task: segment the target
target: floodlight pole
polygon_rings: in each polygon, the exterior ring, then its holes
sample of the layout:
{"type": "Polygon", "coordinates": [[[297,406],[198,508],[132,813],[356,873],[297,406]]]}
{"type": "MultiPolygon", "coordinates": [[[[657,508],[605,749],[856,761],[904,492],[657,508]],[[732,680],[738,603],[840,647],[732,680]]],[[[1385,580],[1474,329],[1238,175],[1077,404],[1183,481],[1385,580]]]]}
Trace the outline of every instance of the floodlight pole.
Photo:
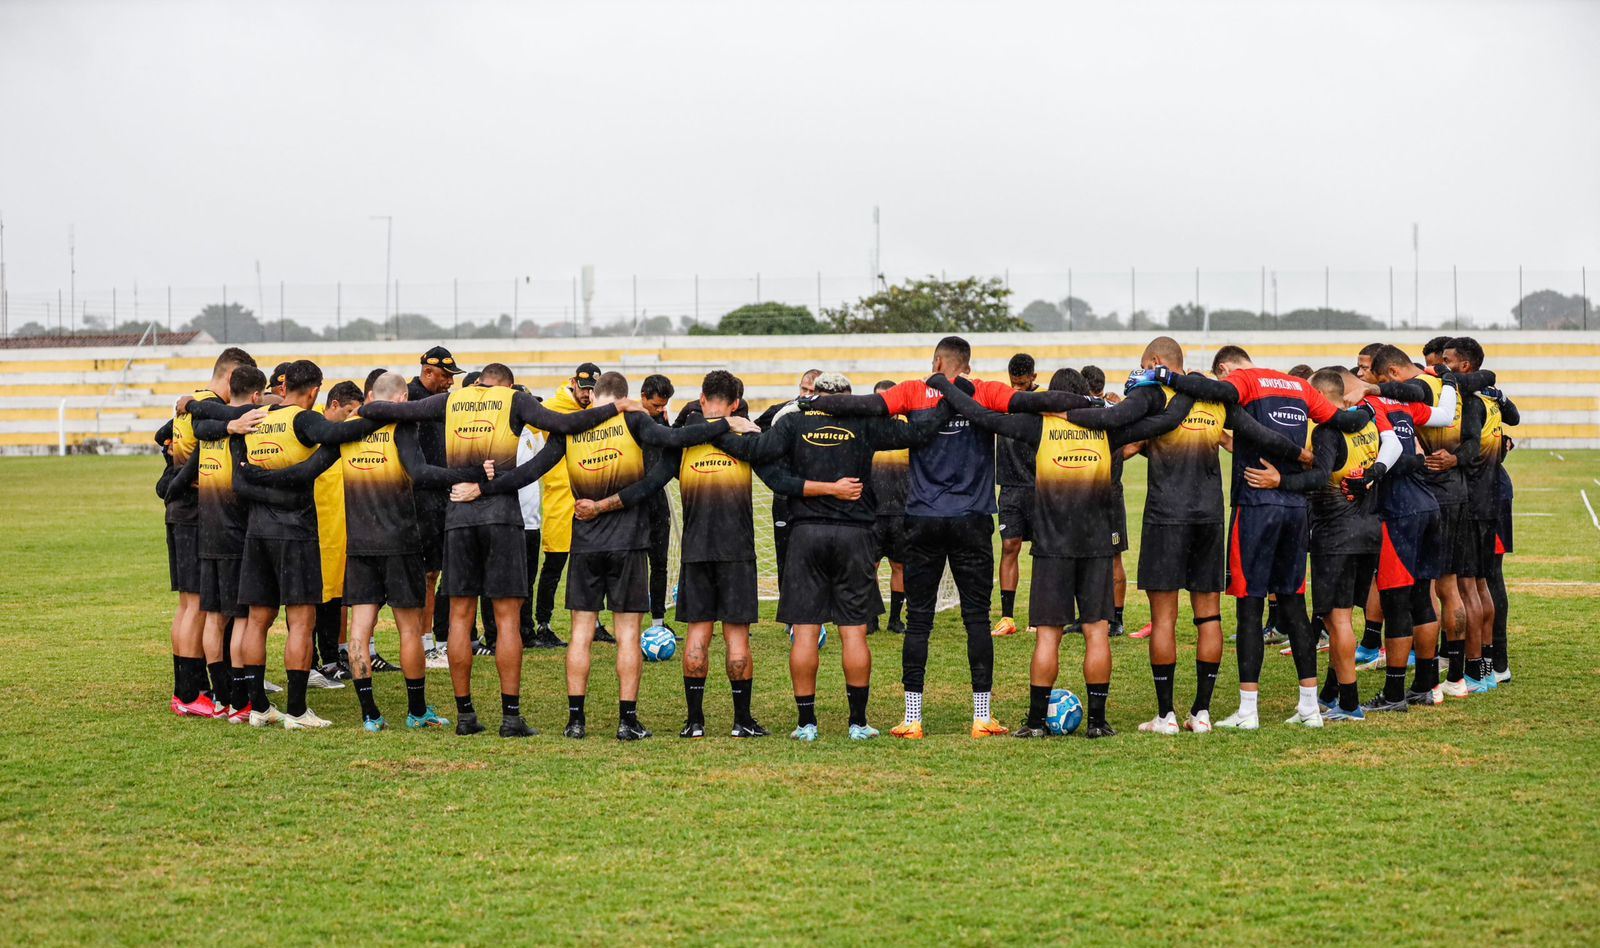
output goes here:
{"type": "Polygon", "coordinates": [[[386,259],[385,282],[385,323],[387,323],[390,313],[390,299],[392,263],[392,233],[393,215],[373,215],[368,219],[375,220],[382,220],[386,222],[386,259]]]}

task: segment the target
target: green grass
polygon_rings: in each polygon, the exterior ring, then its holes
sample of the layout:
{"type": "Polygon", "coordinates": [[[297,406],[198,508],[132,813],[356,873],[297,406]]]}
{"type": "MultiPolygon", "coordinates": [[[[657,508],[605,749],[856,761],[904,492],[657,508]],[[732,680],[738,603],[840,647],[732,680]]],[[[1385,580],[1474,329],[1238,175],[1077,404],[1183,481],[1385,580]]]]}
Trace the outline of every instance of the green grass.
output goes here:
{"type": "MultiPolygon", "coordinates": [[[[1110,718],[1124,733],[1114,740],[970,741],[964,648],[954,614],[941,614],[933,642],[925,742],[854,745],[844,739],[845,705],[836,644],[828,645],[820,689],[822,743],[677,741],[682,692],[676,664],[647,667],[641,706],[658,739],[626,747],[602,736],[580,744],[552,736],[565,718],[560,655],[530,652],[524,686],[528,718],[548,734],[525,743],[402,731],[363,734],[353,690],[313,694],[314,707],[338,725],[327,732],[295,734],[173,719],[166,708],[170,678],[165,553],[151,457],[0,460],[0,670],[0,932],[4,942],[598,941],[1001,941],[1401,942],[1480,939],[1593,943],[1600,935],[1600,823],[1594,769],[1600,762],[1600,706],[1592,632],[1600,616],[1595,532],[1577,490],[1600,496],[1600,452],[1525,451],[1512,455],[1522,514],[1511,559],[1513,684],[1486,698],[1315,733],[1278,725],[1294,703],[1290,660],[1268,655],[1261,733],[1155,738],[1134,733],[1155,708],[1143,643],[1118,639],[1110,718]]],[[[757,715],[776,731],[792,728],[783,632],[768,621],[757,632],[757,715]]],[[[997,641],[997,716],[1013,724],[1025,708],[1028,635],[997,641]]],[[[899,718],[899,640],[877,636],[873,720],[885,728],[899,718]]],[[[601,651],[590,706],[603,735],[617,686],[601,651]]],[[[399,676],[379,676],[379,698],[396,721],[404,702],[399,676]]],[[[727,718],[727,686],[713,678],[706,702],[717,731],[727,718]]],[[[1064,684],[1081,690],[1081,641],[1067,642],[1064,684]]],[[[1193,695],[1192,647],[1180,654],[1179,704],[1193,695]]],[[[1128,503],[1136,527],[1145,473],[1130,463],[1128,503]]],[[[1233,709],[1232,655],[1225,658],[1216,707],[1233,709]]],[[[475,690],[493,704],[493,666],[480,662],[475,690]]],[[[446,673],[430,673],[430,697],[450,706],[446,673]]],[[[1130,630],[1148,615],[1137,590],[1128,595],[1130,630]]],[[[270,669],[281,669],[281,635],[273,634],[270,669]]]]}

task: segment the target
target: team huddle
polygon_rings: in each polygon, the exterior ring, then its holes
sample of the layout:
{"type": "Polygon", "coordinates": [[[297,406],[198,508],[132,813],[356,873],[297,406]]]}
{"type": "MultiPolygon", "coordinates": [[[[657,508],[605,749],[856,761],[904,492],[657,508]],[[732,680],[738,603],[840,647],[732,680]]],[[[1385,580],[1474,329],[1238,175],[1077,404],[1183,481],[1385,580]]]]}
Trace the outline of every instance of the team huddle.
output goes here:
{"type": "Polygon", "coordinates": [[[627,378],[585,363],[553,399],[535,397],[499,362],[465,376],[444,347],[429,349],[414,380],[384,369],[328,387],[314,362],[284,362],[268,377],[241,348],[223,350],[208,386],[184,397],[157,437],[169,459],[161,478],[172,587],[179,597],[172,625],[175,714],[296,730],[330,725],[307,706],[308,688],[354,686],[368,732],[388,727],[372,690],[373,672],[393,669],[372,641],[381,608],[389,606],[398,635],[409,729],[450,726],[427,700],[426,669],[449,667],[457,735],[483,732],[470,688],[473,657],[492,655],[500,682],[502,738],[537,734],[521,713],[523,648],[566,648],[567,738],[584,738],[593,643],[616,642],[619,741],[651,737],[638,711],[645,615],[665,627],[670,480],[678,479],[682,518],[675,619],[685,625],[683,738],[706,736],[705,692],[715,626],[721,624],[736,739],[768,735],[752,713],[751,629],[760,617],[752,481],[770,487],[779,590],[777,620],[790,628],[796,741],[817,741],[816,678],[827,625],[838,631],[853,741],[880,736],[868,720],[873,632],[902,634],[903,718],[890,735],[922,739],[926,667],[941,578],[949,571],[959,596],[972,689],[971,737],[1046,738],[1064,635],[1084,637],[1085,737],[1107,737],[1113,637],[1122,633],[1127,528],[1121,482],[1124,459],[1146,456],[1148,483],[1135,579],[1150,601],[1149,651],[1158,714],[1138,730],[1165,735],[1259,728],[1258,685],[1267,645],[1287,644],[1300,685],[1291,725],[1318,727],[1484,693],[1509,680],[1503,557],[1512,547],[1506,429],[1519,421],[1473,338],[1437,337],[1423,349],[1424,366],[1393,345],[1367,345],[1351,367],[1264,369],[1236,345],[1218,349],[1208,375],[1186,371],[1182,347],[1169,336],[1152,340],[1119,394],[1094,367],[1058,369],[1041,389],[1031,356],[1013,356],[1005,382],[972,378],[970,345],[953,335],[935,346],[930,375],[857,393],[839,372],[807,371],[798,396],[751,420],[741,380],[722,369],[705,374],[696,397],[669,419],[670,380],[652,374],[632,399],[627,378]],[[1014,729],[1000,724],[991,705],[995,637],[1013,635],[1022,544],[1032,544],[1027,623],[1035,638],[1027,713],[1014,729]],[[1222,593],[1235,598],[1238,709],[1212,724],[1211,704],[1223,656],[1222,593]],[[1194,700],[1181,724],[1175,708],[1177,621],[1186,590],[1196,632],[1194,700]],[[268,700],[266,634],[282,611],[286,623],[284,707],[268,700]],[[564,569],[571,641],[556,638],[549,621],[564,569]],[[1362,701],[1357,670],[1384,667],[1383,688],[1362,701]],[[999,516],[1001,620],[991,627],[999,516]],[[891,575],[887,623],[877,572],[887,559],[891,575]],[[1234,454],[1225,505],[1220,451],[1234,454]]]}

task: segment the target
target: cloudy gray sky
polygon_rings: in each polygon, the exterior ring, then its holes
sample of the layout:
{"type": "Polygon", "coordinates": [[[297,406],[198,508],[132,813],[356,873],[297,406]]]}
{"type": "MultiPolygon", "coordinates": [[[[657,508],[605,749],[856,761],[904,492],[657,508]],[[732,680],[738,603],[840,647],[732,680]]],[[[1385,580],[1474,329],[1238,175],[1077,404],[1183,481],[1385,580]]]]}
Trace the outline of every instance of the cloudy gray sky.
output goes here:
{"type": "Polygon", "coordinates": [[[257,259],[271,282],[383,281],[382,213],[395,215],[395,274],[409,281],[492,280],[514,274],[566,278],[587,261],[614,275],[864,273],[872,245],[871,207],[882,206],[885,269],[897,273],[1280,267],[1305,269],[1409,264],[1411,221],[1422,220],[1425,264],[1475,268],[1600,266],[1600,4],[1578,2],[1016,3],[83,3],[0,2],[0,208],[13,293],[64,286],[68,225],[76,226],[79,286],[252,283],[257,259]]]}

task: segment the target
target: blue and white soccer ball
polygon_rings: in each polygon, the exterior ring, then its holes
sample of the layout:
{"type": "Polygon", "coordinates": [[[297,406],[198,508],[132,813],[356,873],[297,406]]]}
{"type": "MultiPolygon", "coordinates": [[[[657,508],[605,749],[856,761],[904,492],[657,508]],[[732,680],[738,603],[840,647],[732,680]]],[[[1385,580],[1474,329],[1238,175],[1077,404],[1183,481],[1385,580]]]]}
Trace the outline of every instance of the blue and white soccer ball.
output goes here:
{"type": "Polygon", "coordinates": [[[641,635],[641,647],[645,660],[653,662],[669,661],[675,656],[677,649],[675,636],[671,631],[663,626],[656,625],[645,629],[641,635]]]}
{"type": "MultiPolygon", "coordinates": [[[[828,627],[824,624],[819,628],[818,646],[819,650],[825,647],[828,639],[828,627]]],[[[792,624],[788,629],[789,638],[792,646],[794,640],[794,632],[792,624]]]]}
{"type": "Polygon", "coordinates": [[[1078,697],[1067,689],[1055,689],[1051,692],[1046,714],[1046,725],[1050,733],[1057,735],[1068,735],[1074,733],[1083,720],[1083,707],[1078,697]]]}

